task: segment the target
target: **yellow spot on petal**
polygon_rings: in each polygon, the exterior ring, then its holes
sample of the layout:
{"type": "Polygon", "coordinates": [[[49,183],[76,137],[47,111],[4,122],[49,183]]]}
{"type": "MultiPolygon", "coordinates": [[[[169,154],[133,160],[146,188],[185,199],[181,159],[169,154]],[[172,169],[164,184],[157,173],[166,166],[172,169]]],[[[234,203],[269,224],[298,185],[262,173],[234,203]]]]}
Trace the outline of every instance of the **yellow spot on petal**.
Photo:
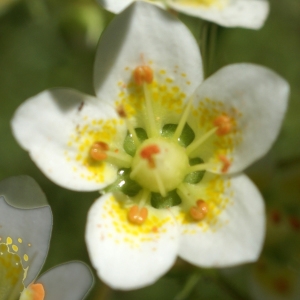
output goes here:
{"type": "Polygon", "coordinates": [[[7,237],[6,242],[7,245],[11,245],[12,244],[12,240],[11,237],[7,237]]]}
{"type": "Polygon", "coordinates": [[[18,246],[14,245],[12,245],[12,248],[14,252],[18,252],[18,246]]]}

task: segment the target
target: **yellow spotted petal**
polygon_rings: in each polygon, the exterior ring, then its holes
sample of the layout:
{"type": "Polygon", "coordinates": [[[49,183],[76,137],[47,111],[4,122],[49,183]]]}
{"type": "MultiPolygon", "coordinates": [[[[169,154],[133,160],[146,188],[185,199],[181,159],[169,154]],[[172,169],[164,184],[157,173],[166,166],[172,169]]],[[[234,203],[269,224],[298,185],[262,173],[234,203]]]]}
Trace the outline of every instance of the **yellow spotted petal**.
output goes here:
{"type": "Polygon", "coordinates": [[[72,90],[62,89],[53,89],[39,94],[23,103],[16,112],[12,121],[12,127],[14,135],[23,148],[29,151],[31,157],[50,179],[62,186],[74,190],[97,190],[112,182],[116,177],[117,168],[106,162],[93,160],[90,155],[90,150],[95,142],[103,142],[111,145],[114,151],[121,149],[126,132],[123,122],[112,107],[99,100],[72,90]]]}
{"type": "Polygon", "coordinates": [[[132,204],[130,200],[124,196],[107,194],[95,201],[89,212],[86,230],[86,240],[91,261],[101,279],[112,287],[118,289],[130,289],[139,288],[153,283],[171,267],[177,255],[178,247],[178,230],[175,221],[167,210],[157,210],[148,206],[148,216],[145,222],[141,225],[133,224],[128,221],[128,211],[132,204]]]}
{"type": "Polygon", "coordinates": [[[264,202],[259,192],[252,182],[244,175],[240,175],[232,178],[216,179],[214,186],[208,185],[206,190],[202,191],[200,195],[207,202],[208,208],[207,217],[200,221],[196,221],[189,218],[178,219],[181,223],[181,234],[179,256],[189,262],[202,267],[223,267],[257,260],[259,254],[261,250],[265,233],[265,221],[264,202]]]}

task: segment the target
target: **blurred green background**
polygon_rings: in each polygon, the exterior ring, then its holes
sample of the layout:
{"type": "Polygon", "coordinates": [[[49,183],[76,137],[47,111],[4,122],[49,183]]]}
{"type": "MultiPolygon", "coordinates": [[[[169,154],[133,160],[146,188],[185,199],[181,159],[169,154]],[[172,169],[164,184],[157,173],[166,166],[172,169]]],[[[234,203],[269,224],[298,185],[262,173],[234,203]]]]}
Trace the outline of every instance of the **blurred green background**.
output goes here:
{"type": "MultiPolygon", "coordinates": [[[[267,213],[267,235],[263,252],[260,259],[257,263],[219,271],[199,269],[179,260],[169,272],[155,284],[146,288],[129,292],[114,291],[105,285],[95,276],[95,287],[86,299],[140,299],[144,300],[161,299],[203,299],[207,300],[214,299],[300,299],[300,102],[300,0],[270,0],[271,10],[270,15],[263,29],[256,31],[245,29],[218,28],[218,38],[216,46],[216,57],[213,66],[216,70],[224,65],[236,62],[253,62],[269,67],[287,79],[291,86],[290,105],[279,138],[267,156],[246,171],[260,189],[266,201],[267,213]]],[[[92,85],[93,63],[97,43],[103,29],[114,16],[105,12],[93,0],[0,0],[0,155],[0,180],[10,176],[26,174],[34,178],[43,189],[53,210],[54,224],[50,250],[44,269],[69,260],[83,260],[90,265],[84,241],[84,231],[87,212],[93,201],[98,197],[99,193],[81,193],[69,191],[57,186],[46,178],[14,140],[10,128],[10,120],[17,107],[26,99],[45,89],[53,87],[71,87],[89,94],[94,94],[92,85]]],[[[199,23],[197,19],[180,16],[197,34],[199,23]]]]}

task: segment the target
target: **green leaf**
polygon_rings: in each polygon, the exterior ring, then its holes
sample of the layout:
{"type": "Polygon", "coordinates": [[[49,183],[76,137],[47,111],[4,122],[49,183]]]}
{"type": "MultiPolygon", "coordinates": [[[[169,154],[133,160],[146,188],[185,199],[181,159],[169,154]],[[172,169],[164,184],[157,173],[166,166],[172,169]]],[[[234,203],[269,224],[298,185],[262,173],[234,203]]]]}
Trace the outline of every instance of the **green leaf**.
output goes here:
{"type": "MultiPolygon", "coordinates": [[[[132,137],[132,136],[133,135],[128,132],[125,138],[123,145],[123,147],[126,153],[132,156],[134,156],[136,151],[136,146],[132,137]]],[[[146,132],[143,128],[135,128],[135,131],[141,143],[142,142],[144,141],[149,138],[146,132]]]]}
{"type": "Polygon", "coordinates": [[[177,190],[169,191],[166,197],[164,197],[159,193],[151,193],[151,205],[155,208],[159,209],[160,208],[167,208],[178,205],[181,203],[181,199],[178,195],[176,191],[177,190]]]}
{"type": "Polygon", "coordinates": [[[141,186],[135,181],[131,179],[129,175],[130,175],[131,169],[125,168],[118,170],[118,172],[116,181],[105,188],[106,189],[101,190],[105,193],[117,191],[119,191],[131,197],[136,196],[141,189],[141,186]]]}
{"type": "MultiPolygon", "coordinates": [[[[185,176],[184,182],[186,182],[192,184],[196,184],[200,182],[202,180],[205,173],[205,171],[195,171],[185,176]]],[[[191,158],[189,161],[190,166],[193,166],[198,164],[202,164],[205,162],[199,157],[194,157],[196,158],[191,158]]]]}
{"type": "MultiPolygon", "coordinates": [[[[178,140],[179,144],[184,147],[186,147],[190,144],[191,144],[195,137],[195,136],[194,132],[190,126],[186,123],[178,140]]],[[[173,136],[178,125],[176,124],[165,124],[162,129],[161,136],[165,137],[170,138],[173,136]]]]}

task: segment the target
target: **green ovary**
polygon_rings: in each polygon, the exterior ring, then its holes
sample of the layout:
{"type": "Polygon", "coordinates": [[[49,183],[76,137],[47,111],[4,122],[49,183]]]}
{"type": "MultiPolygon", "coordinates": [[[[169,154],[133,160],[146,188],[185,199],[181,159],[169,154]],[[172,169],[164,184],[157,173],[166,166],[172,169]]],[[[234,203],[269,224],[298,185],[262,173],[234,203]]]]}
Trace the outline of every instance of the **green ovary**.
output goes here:
{"type": "Polygon", "coordinates": [[[9,252],[8,246],[2,242],[0,245],[0,299],[19,299],[20,294],[24,287],[22,281],[23,281],[24,273],[20,257],[16,254],[9,252]]]}
{"type": "Polygon", "coordinates": [[[187,173],[189,166],[189,161],[184,148],[171,140],[163,138],[150,138],[142,143],[138,149],[133,159],[132,166],[132,172],[130,177],[137,182],[143,187],[153,192],[163,192],[162,191],[168,192],[177,188],[180,183],[182,183],[187,173]]]}

